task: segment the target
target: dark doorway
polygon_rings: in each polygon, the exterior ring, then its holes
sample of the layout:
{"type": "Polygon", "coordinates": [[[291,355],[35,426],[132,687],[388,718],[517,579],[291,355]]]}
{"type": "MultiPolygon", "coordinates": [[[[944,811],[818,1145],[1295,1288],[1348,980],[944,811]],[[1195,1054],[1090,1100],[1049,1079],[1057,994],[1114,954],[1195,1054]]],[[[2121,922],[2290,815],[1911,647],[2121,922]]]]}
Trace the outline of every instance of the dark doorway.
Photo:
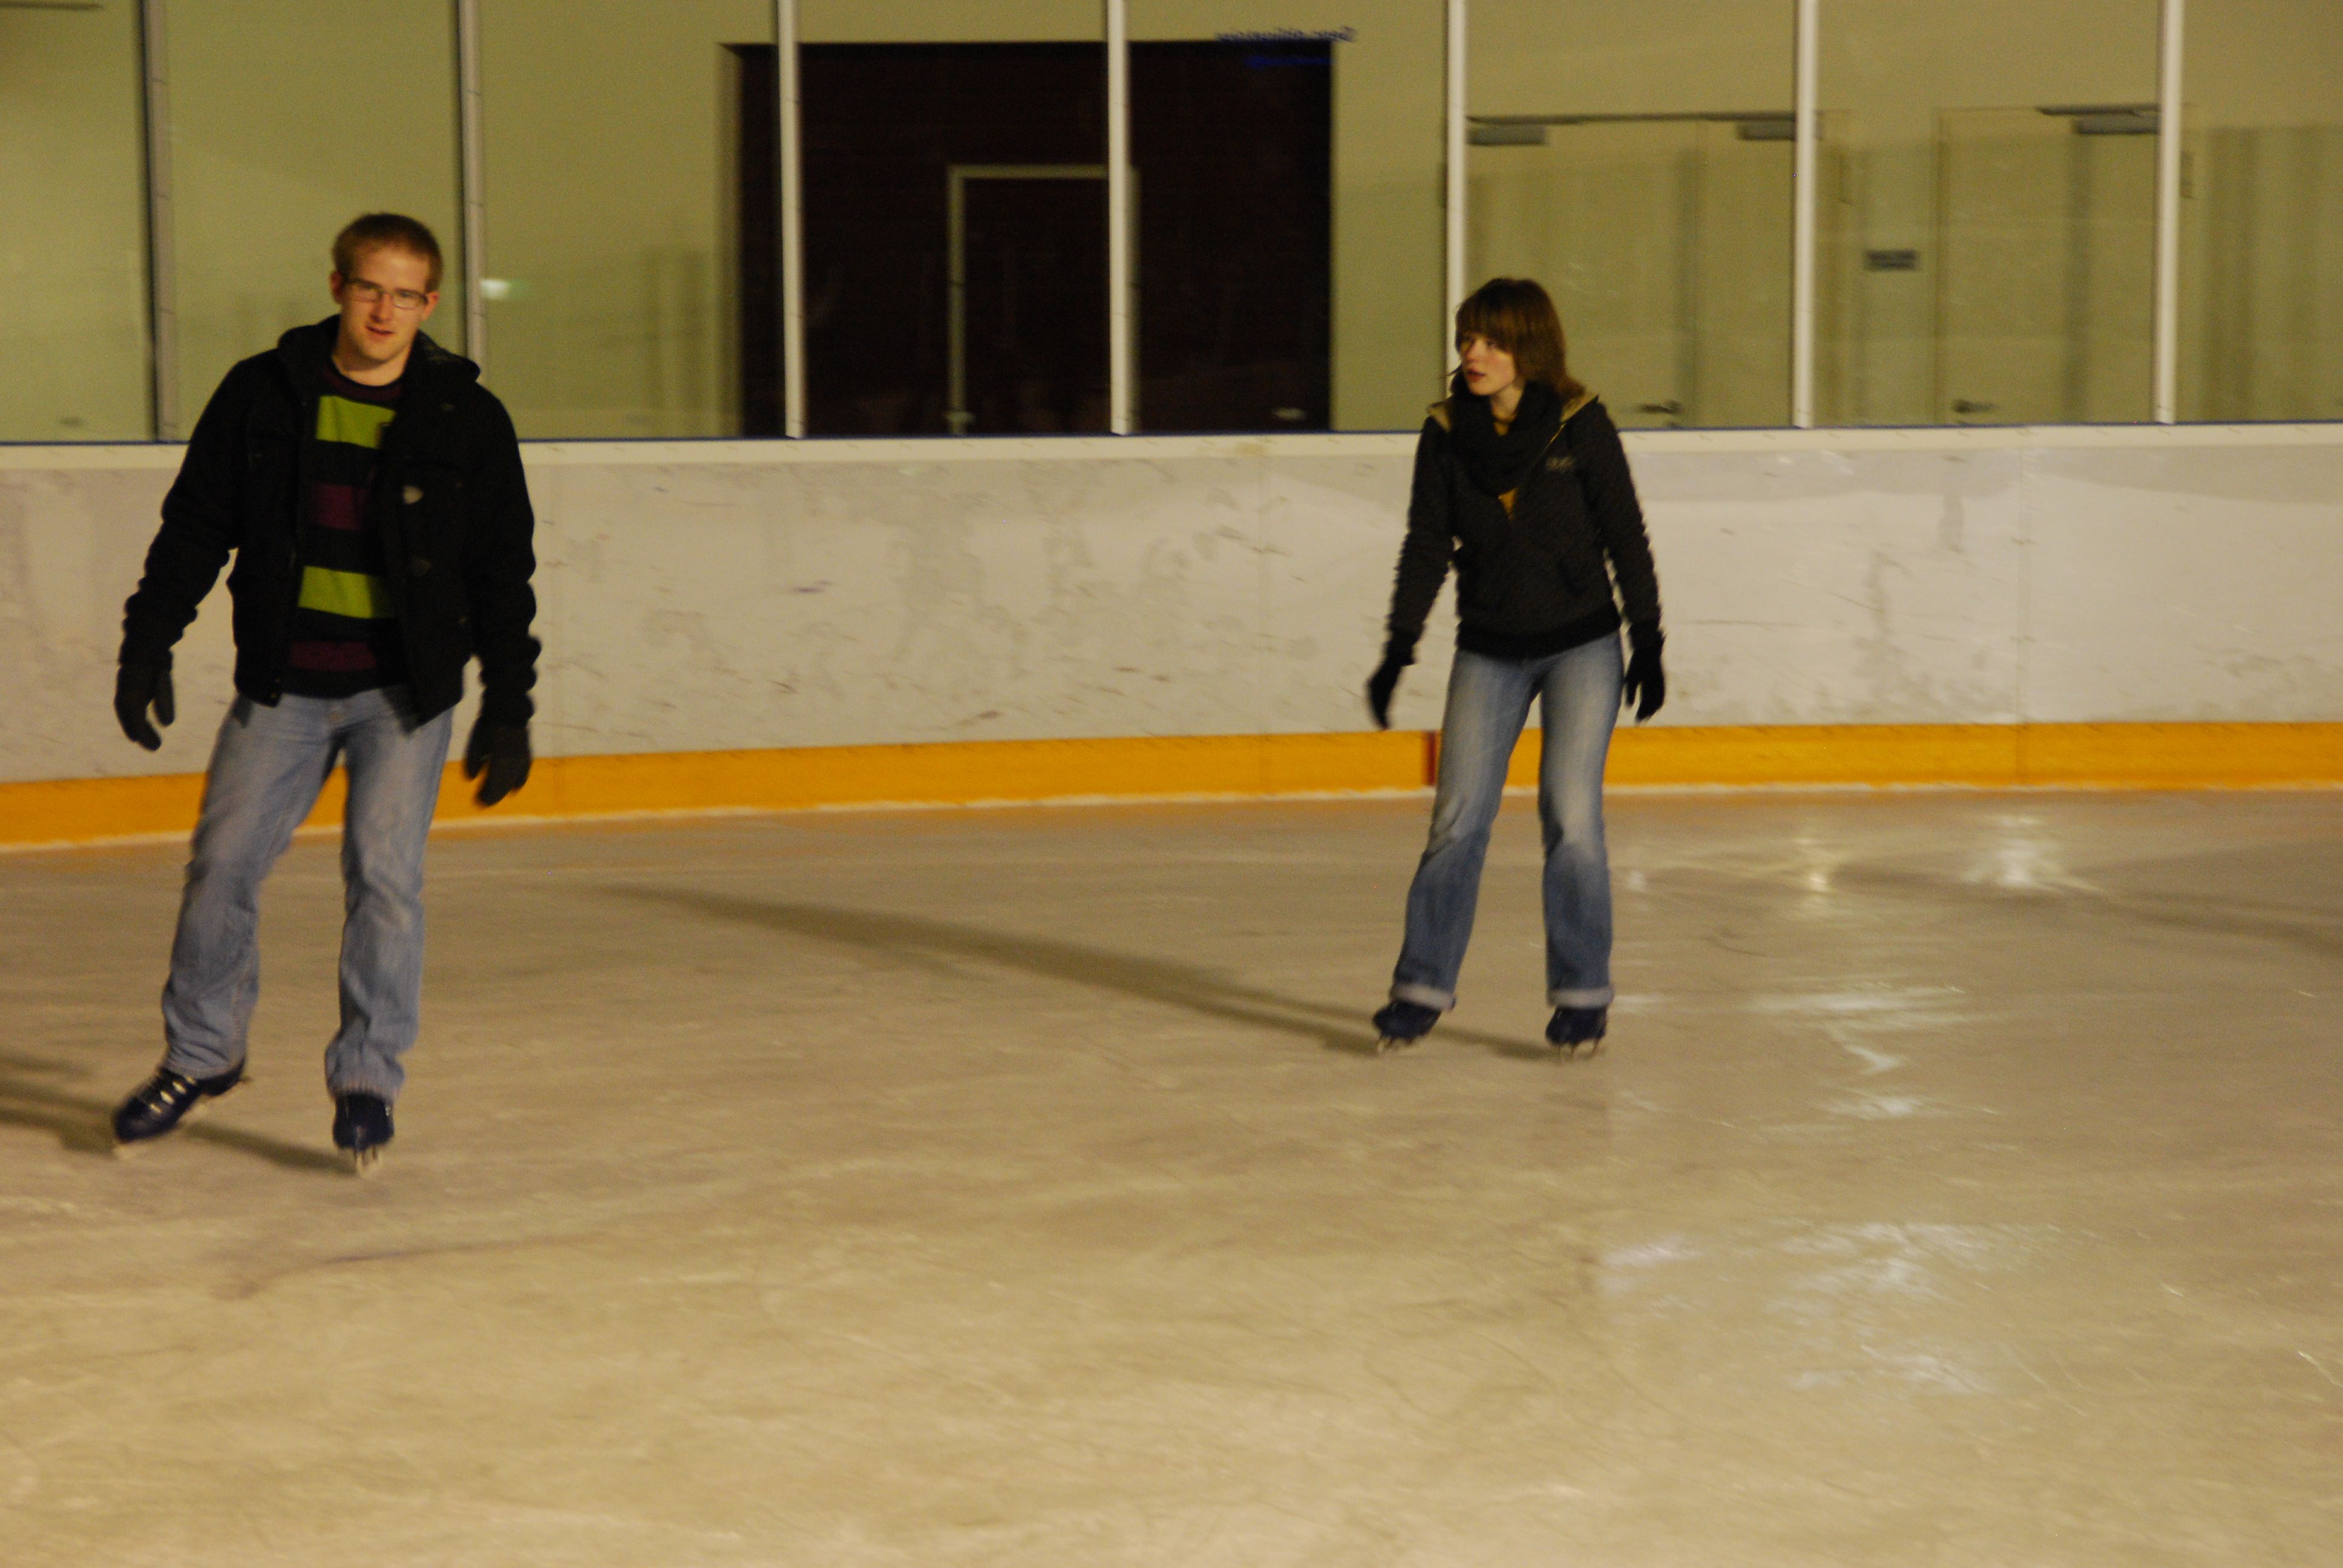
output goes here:
{"type": "Polygon", "coordinates": [[[735,139],[737,262],[740,428],[748,436],[784,435],[783,360],[780,315],[778,148],[779,79],[773,45],[734,45],[738,116],[735,139]]]}
{"type": "MultiPolygon", "coordinates": [[[[808,429],[814,434],[1043,433],[1107,428],[1103,48],[1090,45],[808,45],[800,54],[805,177],[808,429]],[[952,408],[950,191],[961,190],[963,410],[952,408]]],[[[1328,45],[1282,45],[1274,54],[1215,42],[1134,45],[1132,57],[1137,425],[1150,431],[1326,428],[1330,409],[1332,65],[1328,45]]],[[[741,47],[740,265],[744,427],[751,434],[779,433],[778,296],[771,146],[778,132],[771,46],[741,47]]]]}
{"type": "Polygon", "coordinates": [[[1102,171],[1082,175],[1021,173],[1015,165],[995,174],[958,165],[964,217],[960,236],[965,316],[946,328],[959,327],[965,402],[945,417],[957,433],[1102,433],[1109,428],[1106,187],[1102,171]]]}
{"type": "Polygon", "coordinates": [[[1154,431],[1325,429],[1331,419],[1332,44],[1232,45],[1203,42],[1134,45],[1131,66],[1131,145],[1138,181],[1139,427],[1154,431]]]}

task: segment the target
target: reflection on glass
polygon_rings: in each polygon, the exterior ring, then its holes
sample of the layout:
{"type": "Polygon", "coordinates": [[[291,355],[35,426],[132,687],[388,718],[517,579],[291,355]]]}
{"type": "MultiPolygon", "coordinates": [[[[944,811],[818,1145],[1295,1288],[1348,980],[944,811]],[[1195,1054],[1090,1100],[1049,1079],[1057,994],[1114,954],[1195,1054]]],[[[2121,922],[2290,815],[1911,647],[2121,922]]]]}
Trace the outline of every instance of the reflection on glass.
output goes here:
{"type": "Polygon", "coordinates": [[[171,0],[169,31],[179,400],[187,428],[233,362],[273,347],[284,330],[333,314],[327,285],[332,236],[353,217],[373,209],[402,212],[423,221],[438,236],[447,263],[440,306],[424,330],[449,347],[463,347],[453,20],[445,0],[374,0],[363,6],[321,6],[306,0],[171,0]]]}
{"type": "Polygon", "coordinates": [[[1554,295],[1565,328],[1573,373],[1598,391],[1621,426],[1770,426],[1789,421],[1794,10],[1785,0],[1695,0],[1661,9],[1616,0],[1560,7],[1541,0],[1479,0],[1470,15],[1468,283],[1501,274],[1535,277],[1554,295]]]}
{"type": "Polygon", "coordinates": [[[137,8],[129,0],[77,8],[0,10],[0,441],[137,439],[149,435],[142,91],[137,8]]]}
{"type": "Polygon", "coordinates": [[[2179,416],[2191,420],[2329,420],[2343,418],[2343,27],[2332,0],[2193,0],[2187,11],[2179,416]]]}
{"type": "Polygon", "coordinates": [[[2052,7],[2009,0],[1835,0],[1823,10],[1818,217],[1817,402],[1824,424],[2034,423],[2139,420],[2151,417],[2157,22],[2157,0],[2084,0],[2052,7]]]}
{"type": "MultiPolygon", "coordinates": [[[[551,0],[482,0],[483,286],[491,377],[525,437],[683,437],[740,433],[743,266],[769,288],[771,254],[743,257],[739,201],[746,187],[770,211],[772,105],[752,101],[759,81],[769,94],[774,17],[771,0],[662,0],[656,5],[551,0]]],[[[772,341],[772,317],[765,318],[761,342],[772,341]]]]}
{"type": "Polygon", "coordinates": [[[1312,1],[1272,6],[1257,0],[1131,0],[1133,159],[1138,174],[1138,417],[1141,429],[1414,429],[1438,389],[1445,363],[1443,189],[1444,8],[1433,0],[1312,1]]]}

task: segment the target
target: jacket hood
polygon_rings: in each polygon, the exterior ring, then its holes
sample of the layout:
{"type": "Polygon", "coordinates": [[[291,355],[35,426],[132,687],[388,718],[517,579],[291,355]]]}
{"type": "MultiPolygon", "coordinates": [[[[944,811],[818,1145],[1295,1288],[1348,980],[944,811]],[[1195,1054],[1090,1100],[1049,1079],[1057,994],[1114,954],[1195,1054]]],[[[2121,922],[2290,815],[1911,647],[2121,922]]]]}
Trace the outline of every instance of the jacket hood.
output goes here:
{"type": "MultiPolygon", "coordinates": [[[[320,322],[290,329],[281,336],[276,351],[297,387],[307,387],[318,378],[337,337],[340,317],[333,316],[320,322]]],[[[462,385],[477,382],[482,375],[478,364],[439,345],[427,334],[418,332],[412,347],[406,375],[420,375],[431,383],[462,385]]]]}

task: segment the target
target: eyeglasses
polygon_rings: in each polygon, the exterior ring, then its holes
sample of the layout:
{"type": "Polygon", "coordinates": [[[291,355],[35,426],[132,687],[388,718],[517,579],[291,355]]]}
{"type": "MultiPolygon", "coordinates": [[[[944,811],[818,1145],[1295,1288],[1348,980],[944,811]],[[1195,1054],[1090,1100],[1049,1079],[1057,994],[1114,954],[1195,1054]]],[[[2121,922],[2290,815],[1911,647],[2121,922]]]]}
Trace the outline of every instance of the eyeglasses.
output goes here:
{"type": "Polygon", "coordinates": [[[390,289],[368,280],[356,278],[347,280],[344,286],[348,295],[363,305],[372,306],[388,296],[396,310],[409,312],[419,311],[428,303],[428,296],[410,289],[390,289]]]}

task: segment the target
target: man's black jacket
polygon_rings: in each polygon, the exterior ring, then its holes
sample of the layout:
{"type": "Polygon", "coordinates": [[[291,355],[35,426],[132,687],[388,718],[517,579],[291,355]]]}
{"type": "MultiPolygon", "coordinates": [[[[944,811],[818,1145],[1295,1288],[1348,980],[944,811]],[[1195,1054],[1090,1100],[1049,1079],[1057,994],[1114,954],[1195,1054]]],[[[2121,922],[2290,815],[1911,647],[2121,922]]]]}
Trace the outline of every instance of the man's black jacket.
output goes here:
{"type": "Polygon", "coordinates": [[[1540,657],[1617,631],[1621,600],[1631,624],[1656,624],[1660,618],[1658,587],[1648,539],[1618,431],[1600,402],[1585,395],[1567,408],[1558,435],[1513,497],[1512,508],[1473,486],[1452,448],[1446,404],[1434,405],[1419,438],[1406,538],[1401,553],[1388,628],[1388,651],[1404,660],[1412,656],[1453,557],[1458,574],[1458,645],[1469,650],[1503,657],[1540,657]]]}
{"type": "MultiPolygon", "coordinates": [[[[385,428],[366,512],[382,544],[383,574],[397,612],[417,718],[430,719],[458,702],[467,658],[480,659],[484,719],[522,725],[530,719],[538,644],[529,631],[534,614],[532,518],[515,429],[502,404],[478,382],[478,367],[418,334],[407,366],[397,416],[385,428]]],[[[162,524],[125,613],[121,661],[163,666],[229,557],[237,691],[267,705],[282,698],[294,610],[299,591],[304,436],[312,430],[339,318],[287,332],[276,349],[235,365],[204,410],[162,510],[162,524]]]]}

